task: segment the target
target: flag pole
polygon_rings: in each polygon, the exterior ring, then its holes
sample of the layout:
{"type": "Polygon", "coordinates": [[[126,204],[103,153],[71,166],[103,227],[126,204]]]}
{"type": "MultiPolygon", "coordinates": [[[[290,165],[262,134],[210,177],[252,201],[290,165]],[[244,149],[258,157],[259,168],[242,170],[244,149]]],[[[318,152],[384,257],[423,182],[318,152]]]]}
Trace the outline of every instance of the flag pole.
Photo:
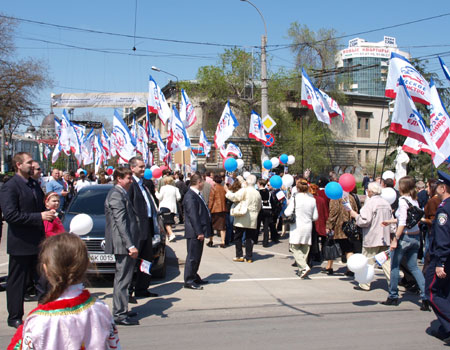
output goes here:
{"type": "Polygon", "coordinates": [[[380,122],[379,133],[378,137],[376,154],[374,168],[374,172],[373,176],[374,180],[376,178],[377,164],[378,155],[379,149],[381,132],[384,113],[385,106],[383,104],[383,107],[380,122]]]}

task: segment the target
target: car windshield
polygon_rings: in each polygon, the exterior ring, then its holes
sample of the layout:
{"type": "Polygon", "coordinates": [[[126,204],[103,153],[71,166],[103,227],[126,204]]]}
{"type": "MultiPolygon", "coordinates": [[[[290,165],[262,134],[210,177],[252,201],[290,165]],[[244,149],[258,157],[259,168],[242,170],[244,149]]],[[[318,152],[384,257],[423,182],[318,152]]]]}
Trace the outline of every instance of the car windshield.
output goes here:
{"type": "Polygon", "coordinates": [[[68,211],[75,214],[84,213],[92,215],[104,215],[104,205],[106,197],[107,197],[108,191],[91,190],[87,189],[78,194],[74,199],[68,211]]]}

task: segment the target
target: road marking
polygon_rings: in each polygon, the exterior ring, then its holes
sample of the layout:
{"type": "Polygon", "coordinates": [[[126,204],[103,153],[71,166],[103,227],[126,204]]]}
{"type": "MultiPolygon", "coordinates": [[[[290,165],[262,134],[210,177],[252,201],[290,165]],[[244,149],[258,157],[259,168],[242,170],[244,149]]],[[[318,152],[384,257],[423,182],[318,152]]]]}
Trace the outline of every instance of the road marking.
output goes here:
{"type": "Polygon", "coordinates": [[[6,266],[10,263],[2,263],[1,265],[0,263],[0,267],[5,266],[6,266]]]}

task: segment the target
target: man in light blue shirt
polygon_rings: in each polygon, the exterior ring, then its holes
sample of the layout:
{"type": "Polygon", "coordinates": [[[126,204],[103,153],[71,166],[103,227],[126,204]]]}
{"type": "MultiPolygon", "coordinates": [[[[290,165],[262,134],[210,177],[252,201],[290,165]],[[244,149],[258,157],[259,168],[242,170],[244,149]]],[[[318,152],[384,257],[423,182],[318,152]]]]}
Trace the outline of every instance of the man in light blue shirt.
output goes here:
{"type": "Polygon", "coordinates": [[[45,187],[46,189],[46,193],[52,192],[56,192],[59,195],[60,199],[60,205],[59,210],[61,210],[64,206],[65,197],[67,196],[69,192],[67,190],[67,185],[61,177],[58,169],[53,169],[52,174],[52,179],[48,182],[47,182],[45,187]]]}

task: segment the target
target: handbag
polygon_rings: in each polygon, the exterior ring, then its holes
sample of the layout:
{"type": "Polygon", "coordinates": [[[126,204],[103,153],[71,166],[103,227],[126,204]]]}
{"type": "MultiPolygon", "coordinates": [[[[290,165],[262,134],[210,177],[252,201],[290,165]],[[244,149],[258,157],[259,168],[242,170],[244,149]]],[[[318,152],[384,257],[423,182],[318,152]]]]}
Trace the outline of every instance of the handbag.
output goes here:
{"type": "Polygon", "coordinates": [[[294,203],[294,209],[292,214],[288,216],[287,217],[284,213],[283,216],[283,222],[288,224],[292,224],[296,222],[295,205],[295,194],[293,195],[294,203]]]}
{"type": "Polygon", "coordinates": [[[408,229],[410,229],[417,225],[425,214],[424,210],[420,209],[420,208],[413,205],[405,198],[402,198],[407,202],[408,206],[407,212],[406,227],[408,229]]]}
{"type": "Polygon", "coordinates": [[[361,228],[360,227],[356,225],[356,223],[354,219],[352,219],[347,221],[342,224],[342,229],[347,238],[353,241],[358,240],[360,236],[361,232],[361,228]]]}
{"type": "Polygon", "coordinates": [[[247,213],[248,209],[247,202],[246,204],[245,198],[245,194],[243,198],[238,204],[237,204],[233,207],[232,207],[230,211],[230,215],[234,217],[239,217],[243,216],[247,213]]]}
{"type": "Polygon", "coordinates": [[[342,256],[342,251],[340,245],[336,243],[334,239],[330,237],[327,237],[325,244],[323,246],[323,250],[322,254],[324,260],[334,260],[342,256]]]}

